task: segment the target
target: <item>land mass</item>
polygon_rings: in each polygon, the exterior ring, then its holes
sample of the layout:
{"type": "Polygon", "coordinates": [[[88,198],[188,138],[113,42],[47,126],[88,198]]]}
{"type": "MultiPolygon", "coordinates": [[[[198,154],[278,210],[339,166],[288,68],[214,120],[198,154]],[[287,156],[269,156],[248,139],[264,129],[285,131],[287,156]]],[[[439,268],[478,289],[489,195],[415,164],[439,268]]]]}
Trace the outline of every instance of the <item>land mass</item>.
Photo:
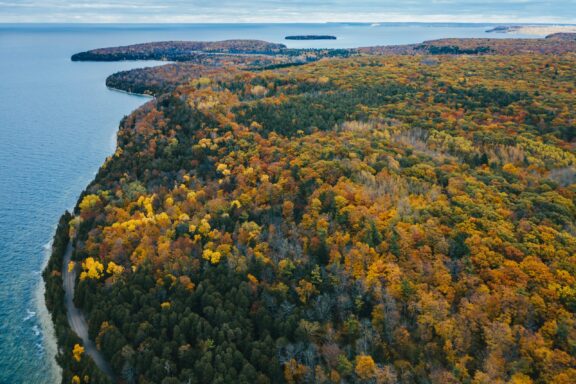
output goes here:
{"type": "Polygon", "coordinates": [[[563,54],[572,52],[576,52],[576,41],[568,39],[565,35],[563,39],[554,38],[544,39],[499,39],[477,38],[451,38],[426,41],[420,44],[416,44],[359,48],[355,50],[361,54],[384,55],[499,55],[505,55],[550,54],[563,54]]]}
{"type": "Polygon", "coordinates": [[[546,39],[558,40],[565,41],[576,41],[576,33],[555,33],[550,35],[546,36],[546,39]]]}
{"type": "Polygon", "coordinates": [[[487,32],[515,34],[534,35],[546,36],[548,35],[560,33],[576,33],[576,25],[514,25],[512,26],[498,26],[487,31],[487,32]]]}
{"type": "Polygon", "coordinates": [[[188,61],[195,60],[197,56],[208,53],[213,54],[221,53],[246,54],[252,54],[275,53],[287,47],[283,45],[256,40],[225,40],[227,41],[214,42],[172,41],[148,43],[99,49],[78,53],[72,56],[72,61],[110,61],[133,60],[188,61]]]}
{"type": "Polygon", "coordinates": [[[284,45],[255,41],[236,40],[217,42],[159,42],[119,47],[98,49],[73,55],[72,60],[116,61],[148,59],[174,61],[179,63],[156,67],[120,72],[109,76],[106,82],[107,86],[129,92],[156,95],[174,88],[186,81],[203,75],[212,76],[222,68],[232,72],[240,70],[254,71],[269,70],[301,65],[329,58],[343,58],[370,55],[378,56],[387,55],[514,55],[537,54],[562,54],[576,51],[576,34],[563,33],[549,36],[545,39],[443,39],[427,41],[419,44],[368,47],[353,49],[288,49],[284,45]]]}
{"type": "Polygon", "coordinates": [[[64,268],[67,244],[75,244],[73,258],[80,273],[74,284],[74,304],[87,318],[88,336],[120,382],[133,383],[457,383],[576,383],[576,176],[576,93],[576,43],[564,35],[546,39],[442,39],[404,46],[371,47],[348,50],[296,50],[259,43],[262,50],[251,50],[252,43],[204,43],[202,63],[178,44],[167,42],[89,51],[82,58],[126,60],[142,57],[188,57],[187,61],[113,74],[106,82],[112,87],[156,96],[121,122],[115,150],[79,199],[73,215],[65,215],[60,222],[51,259],[45,273],[47,302],[56,325],[65,382],[109,383],[89,353],[77,353],[81,342],[66,319],[64,280],[71,281],[64,268]]]}
{"type": "Polygon", "coordinates": [[[576,34],[562,33],[549,36],[545,39],[501,39],[455,38],[432,40],[417,44],[367,47],[352,49],[291,49],[283,45],[251,40],[233,40],[217,42],[195,42],[167,41],[91,50],[73,55],[71,59],[75,61],[113,61],[136,60],[159,60],[184,62],[212,67],[231,66],[255,69],[279,65],[308,63],[326,58],[342,58],[369,54],[374,55],[476,55],[491,54],[498,55],[547,54],[559,54],[576,51],[576,34]]]}
{"type": "Polygon", "coordinates": [[[285,39],[288,40],[337,40],[337,36],[325,35],[296,35],[294,36],[286,36],[285,39]]]}

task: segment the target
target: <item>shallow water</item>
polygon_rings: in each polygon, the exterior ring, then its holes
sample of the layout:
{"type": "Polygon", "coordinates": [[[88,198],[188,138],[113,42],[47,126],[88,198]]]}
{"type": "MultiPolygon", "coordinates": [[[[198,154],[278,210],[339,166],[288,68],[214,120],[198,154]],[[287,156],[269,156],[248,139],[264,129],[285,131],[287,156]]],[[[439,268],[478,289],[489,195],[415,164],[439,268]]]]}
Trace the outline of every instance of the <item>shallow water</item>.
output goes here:
{"type": "Polygon", "coordinates": [[[53,359],[55,349],[42,299],[41,273],[57,220],[64,210],[72,207],[82,189],[88,184],[107,155],[113,152],[118,123],[122,117],[146,101],[146,98],[108,90],[104,83],[106,77],[115,71],[151,65],[147,63],[74,63],[69,60],[70,54],[93,48],[162,40],[217,40],[239,38],[251,38],[283,43],[291,47],[328,47],[333,48],[412,43],[443,37],[522,37],[518,35],[484,34],[489,25],[420,24],[400,23],[375,26],[367,24],[281,24],[157,25],[0,25],[0,383],[53,383],[58,381],[58,372],[53,359]],[[285,41],[283,36],[296,34],[330,34],[339,37],[334,41],[285,41]]]}

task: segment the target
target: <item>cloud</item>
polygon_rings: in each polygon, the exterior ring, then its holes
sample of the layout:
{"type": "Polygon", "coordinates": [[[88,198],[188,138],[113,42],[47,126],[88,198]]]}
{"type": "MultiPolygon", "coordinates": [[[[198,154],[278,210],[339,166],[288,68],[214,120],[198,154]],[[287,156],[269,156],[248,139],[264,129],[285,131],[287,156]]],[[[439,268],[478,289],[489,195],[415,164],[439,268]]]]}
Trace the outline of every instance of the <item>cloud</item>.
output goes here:
{"type": "Polygon", "coordinates": [[[0,2],[0,22],[203,22],[310,22],[343,21],[383,22],[387,21],[510,22],[537,22],[576,23],[576,0],[557,0],[553,1],[533,0],[360,0],[353,1],[336,0],[332,1],[320,0],[266,0],[260,1],[236,0],[129,0],[114,2],[107,0],[78,0],[74,1],[58,0],[14,0],[0,2]]]}
{"type": "Polygon", "coordinates": [[[167,9],[171,7],[167,5],[157,4],[125,3],[108,3],[95,1],[97,2],[83,3],[53,2],[0,2],[0,9],[17,8],[32,8],[37,9],[41,8],[45,9],[64,10],[71,10],[69,11],[78,10],[99,9],[104,10],[109,9],[113,9],[117,10],[124,9],[128,10],[133,9],[146,9],[150,10],[167,9]]]}

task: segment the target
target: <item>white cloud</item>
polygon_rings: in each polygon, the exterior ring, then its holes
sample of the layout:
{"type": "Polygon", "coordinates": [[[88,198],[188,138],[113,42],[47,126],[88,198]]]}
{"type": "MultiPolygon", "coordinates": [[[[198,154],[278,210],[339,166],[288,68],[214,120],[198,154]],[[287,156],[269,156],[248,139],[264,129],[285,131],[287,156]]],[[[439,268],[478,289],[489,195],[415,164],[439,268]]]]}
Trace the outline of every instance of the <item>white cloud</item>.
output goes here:
{"type": "Polygon", "coordinates": [[[64,0],[14,0],[0,2],[0,22],[150,22],[154,23],[169,22],[191,23],[210,22],[318,22],[339,21],[362,22],[411,21],[434,22],[507,22],[576,23],[576,0],[557,0],[553,1],[535,0],[360,0],[353,1],[347,0],[265,0],[261,1],[233,0],[130,0],[115,2],[108,0],[78,0],[71,2],[64,0]]]}

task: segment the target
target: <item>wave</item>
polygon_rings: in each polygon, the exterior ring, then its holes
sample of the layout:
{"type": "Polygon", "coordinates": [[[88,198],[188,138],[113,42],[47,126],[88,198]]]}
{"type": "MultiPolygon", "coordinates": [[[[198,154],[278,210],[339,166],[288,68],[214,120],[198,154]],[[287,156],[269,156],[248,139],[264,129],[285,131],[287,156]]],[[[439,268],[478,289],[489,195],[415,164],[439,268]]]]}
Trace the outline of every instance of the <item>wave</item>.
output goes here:
{"type": "Polygon", "coordinates": [[[23,319],[23,321],[27,321],[35,317],[36,316],[36,312],[34,311],[29,310],[31,309],[26,309],[27,313],[27,314],[23,319]]]}
{"type": "MultiPolygon", "coordinates": [[[[43,279],[40,277],[35,290],[35,298],[34,300],[37,311],[37,319],[40,326],[39,330],[43,336],[41,341],[38,343],[41,347],[40,351],[47,353],[45,357],[50,364],[49,373],[48,373],[51,377],[50,382],[58,383],[62,381],[62,368],[56,363],[57,348],[57,342],[51,316],[47,309],[44,296],[45,292],[45,285],[43,279]]],[[[52,249],[52,240],[51,240],[43,246],[45,258],[44,259],[42,270],[46,268],[52,249]]],[[[55,225],[53,232],[55,231],[56,227],[55,225]]]]}

